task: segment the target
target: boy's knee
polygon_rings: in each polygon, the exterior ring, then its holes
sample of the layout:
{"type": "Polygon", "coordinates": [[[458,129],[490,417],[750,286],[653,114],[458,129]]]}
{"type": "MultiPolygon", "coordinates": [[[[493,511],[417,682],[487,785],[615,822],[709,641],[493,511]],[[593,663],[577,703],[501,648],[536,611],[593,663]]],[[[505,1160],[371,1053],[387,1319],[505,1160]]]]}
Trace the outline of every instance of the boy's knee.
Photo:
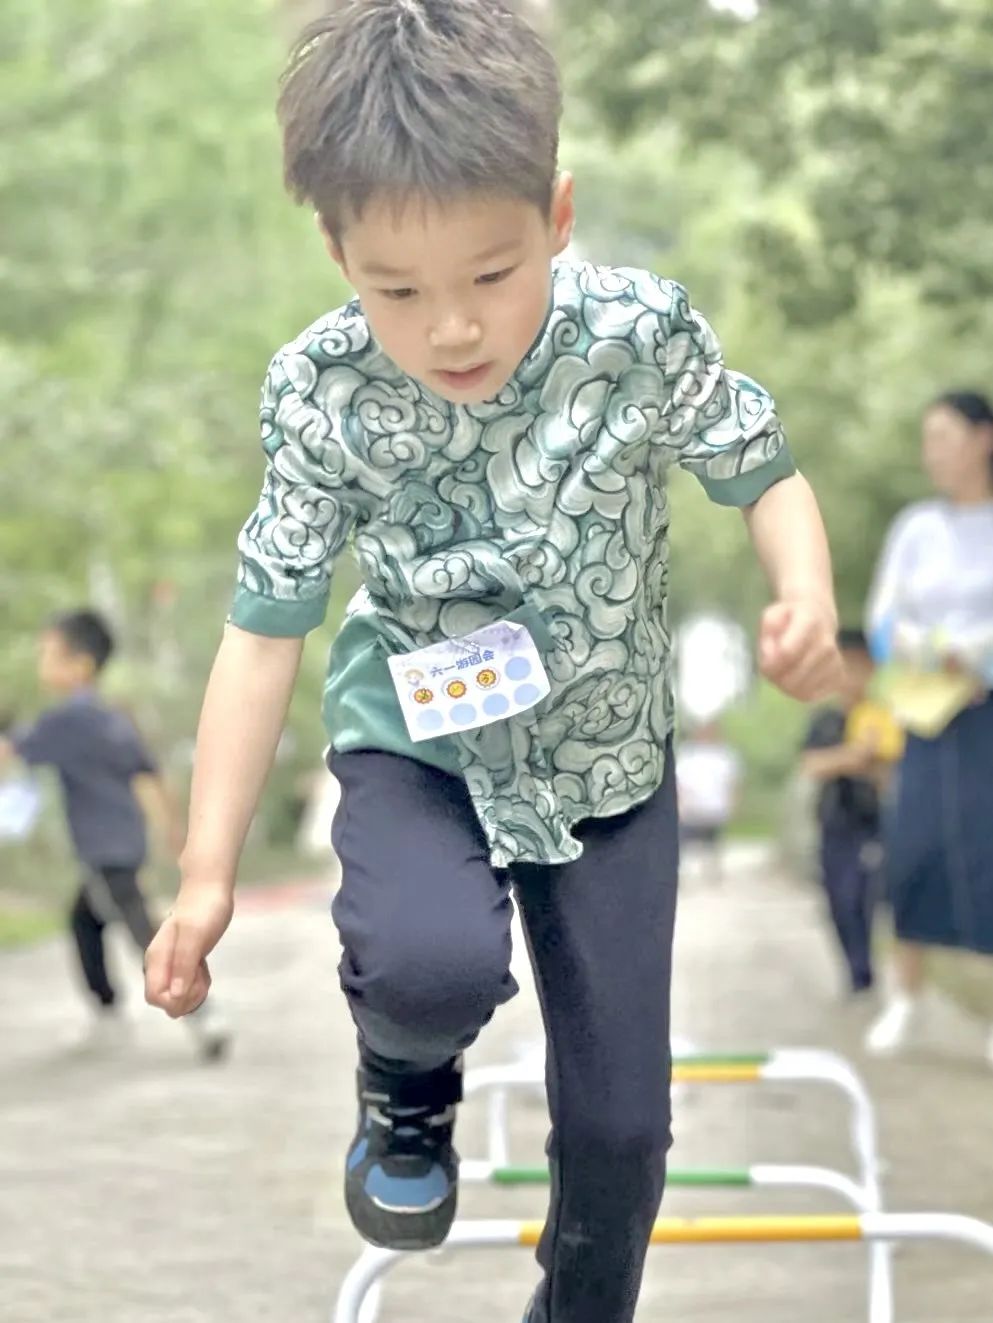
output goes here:
{"type": "Polygon", "coordinates": [[[379,953],[375,969],[367,969],[363,978],[362,1001],[366,1007],[399,1029],[409,1030],[413,1034],[456,1038],[481,1028],[498,1006],[511,997],[516,988],[509,971],[509,947],[505,941],[466,940],[464,936],[448,941],[440,933],[431,940],[416,941],[413,933],[379,953]]]}
{"type": "Polygon", "coordinates": [[[563,1140],[586,1155],[586,1160],[625,1168],[631,1170],[665,1156],[672,1144],[671,1109],[668,1096],[661,1090],[655,1100],[640,1099],[637,1103],[625,1105],[625,1099],[611,1100],[588,1098],[589,1105],[583,1105],[570,1124],[563,1126],[563,1140]]]}

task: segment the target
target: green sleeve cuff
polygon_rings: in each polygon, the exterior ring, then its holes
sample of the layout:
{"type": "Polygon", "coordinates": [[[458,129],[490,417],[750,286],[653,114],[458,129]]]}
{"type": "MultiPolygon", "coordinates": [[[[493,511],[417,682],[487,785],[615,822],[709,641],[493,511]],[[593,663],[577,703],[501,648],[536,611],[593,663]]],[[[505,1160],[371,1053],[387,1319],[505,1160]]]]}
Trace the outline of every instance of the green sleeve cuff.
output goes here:
{"type": "Polygon", "coordinates": [[[777,483],[796,474],[796,466],[788,447],[784,445],[772,459],[758,467],[729,478],[711,478],[705,475],[699,475],[699,479],[709,498],[719,505],[742,508],[753,504],[770,488],[777,483]]]}
{"type": "Polygon", "coordinates": [[[230,623],[247,632],[269,637],[280,638],[302,637],[322,625],[326,615],[330,591],[311,598],[290,601],[261,596],[244,587],[240,587],[236,590],[229,618],[230,623]]]}

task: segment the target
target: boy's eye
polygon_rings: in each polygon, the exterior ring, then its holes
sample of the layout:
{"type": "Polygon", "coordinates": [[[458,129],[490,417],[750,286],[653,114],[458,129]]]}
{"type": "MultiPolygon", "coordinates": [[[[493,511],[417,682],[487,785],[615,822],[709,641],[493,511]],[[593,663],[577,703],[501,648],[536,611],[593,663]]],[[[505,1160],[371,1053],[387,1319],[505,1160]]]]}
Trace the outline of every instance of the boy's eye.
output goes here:
{"type": "Polygon", "coordinates": [[[416,294],[416,290],[409,288],[401,288],[397,289],[385,289],[380,291],[383,297],[395,301],[405,301],[410,299],[416,294]]]}
{"type": "Polygon", "coordinates": [[[496,272],[484,274],[478,278],[477,283],[487,285],[491,285],[500,283],[508,278],[517,268],[511,267],[496,272]]]}

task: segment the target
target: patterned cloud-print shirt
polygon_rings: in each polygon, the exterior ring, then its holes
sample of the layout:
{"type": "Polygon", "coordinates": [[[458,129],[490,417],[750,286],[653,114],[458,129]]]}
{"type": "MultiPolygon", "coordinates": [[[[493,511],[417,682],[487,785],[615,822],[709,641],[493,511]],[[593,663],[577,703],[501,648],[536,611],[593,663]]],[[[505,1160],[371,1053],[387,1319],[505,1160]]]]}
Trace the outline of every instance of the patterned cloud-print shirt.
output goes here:
{"type": "Polygon", "coordinates": [[[679,286],[643,271],[564,262],[556,264],[549,318],[526,359],[496,399],[478,406],[451,405],[402,372],[379,348],[356,301],[316,323],[274,358],[263,389],[261,416],[267,468],[261,501],[240,536],[241,567],[231,619],[239,628],[269,636],[303,636],[325,618],[332,564],[350,538],[365,581],[331,650],[323,713],[334,750],[376,749],[406,755],[465,778],[497,868],[521,861],[565,862],[582,853],[570,829],[584,818],[620,814],[645,799],[660,785],[673,714],[666,605],[668,569],[666,474],[674,463],[695,474],[715,502],[744,507],[794,469],[771,399],[754,381],[725,370],[718,340],[679,286]],[[529,712],[462,734],[411,743],[388,671],[387,658],[508,618],[528,625],[543,657],[552,692],[529,712]]]}

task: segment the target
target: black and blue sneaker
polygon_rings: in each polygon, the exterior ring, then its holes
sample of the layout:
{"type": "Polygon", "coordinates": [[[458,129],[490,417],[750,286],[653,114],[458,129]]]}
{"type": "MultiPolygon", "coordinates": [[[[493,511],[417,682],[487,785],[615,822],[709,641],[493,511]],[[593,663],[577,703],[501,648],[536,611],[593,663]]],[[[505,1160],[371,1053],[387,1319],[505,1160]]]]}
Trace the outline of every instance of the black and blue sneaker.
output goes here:
{"type": "Polygon", "coordinates": [[[346,1206],[355,1228],[365,1240],[376,1247],[407,1251],[432,1249],[444,1242],[455,1218],[458,1186],[458,1157],[452,1142],[456,1108],[462,1097],[461,1062],[427,1075],[397,1076],[381,1073],[363,1063],[358,1072],[359,1126],[347,1158],[345,1186],[346,1206]]]}

